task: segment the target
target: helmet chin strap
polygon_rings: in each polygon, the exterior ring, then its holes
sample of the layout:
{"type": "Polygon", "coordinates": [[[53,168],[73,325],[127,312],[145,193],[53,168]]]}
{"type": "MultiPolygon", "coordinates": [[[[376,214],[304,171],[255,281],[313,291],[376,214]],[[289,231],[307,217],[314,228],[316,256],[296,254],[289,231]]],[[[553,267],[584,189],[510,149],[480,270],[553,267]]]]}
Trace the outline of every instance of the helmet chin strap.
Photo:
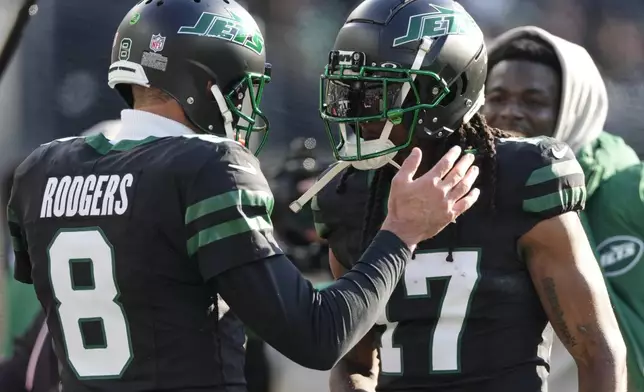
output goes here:
{"type": "MultiPolygon", "coordinates": [[[[246,131],[239,130],[240,136],[238,139],[237,135],[237,131],[233,128],[232,124],[234,120],[233,115],[227,104],[221,91],[217,85],[211,85],[211,92],[218,106],[224,122],[225,136],[247,147],[245,142],[248,132],[246,131]]],[[[245,99],[242,105],[242,111],[246,108],[252,107],[252,103],[245,102],[248,99],[252,99],[250,93],[245,95],[245,99]]],[[[257,127],[253,126],[253,131],[265,131],[267,126],[261,127],[257,127]]],[[[243,118],[238,121],[245,121],[243,118]]]]}
{"type": "MultiPolygon", "coordinates": [[[[372,170],[380,168],[388,163],[400,170],[400,166],[393,160],[398,152],[392,152],[382,156],[356,161],[346,161],[340,160],[319,179],[301,196],[295,201],[288,206],[293,212],[297,213],[336,176],[345,169],[352,166],[358,170],[372,170]]],[[[385,124],[379,138],[374,140],[360,140],[360,150],[361,155],[367,155],[395,147],[393,142],[389,138],[394,125],[392,121],[388,119],[385,124]]],[[[433,40],[427,37],[423,37],[421,44],[410,70],[415,71],[421,68],[426,55],[430,50],[433,40]]],[[[340,152],[344,155],[357,155],[357,143],[349,143],[346,131],[346,124],[342,123],[339,125],[345,144],[340,152]]],[[[407,82],[403,84],[400,93],[396,100],[396,107],[401,107],[407,96],[411,88],[411,83],[407,82]]],[[[417,75],[413,72],[410,76],[413,84],[417,75]]]]}
{"type": "Polygon", "coordinates": [[[227,139],[228,138],[235,140],[236,135],[234,130],[232,126],[233,121],[233,117],[232,113],[229,108],[221,91],[217,85],[213,84],[210,89],[210,90],[213,95],[221,113],[222,117],[224,121],[224,126],[227,139]]]}

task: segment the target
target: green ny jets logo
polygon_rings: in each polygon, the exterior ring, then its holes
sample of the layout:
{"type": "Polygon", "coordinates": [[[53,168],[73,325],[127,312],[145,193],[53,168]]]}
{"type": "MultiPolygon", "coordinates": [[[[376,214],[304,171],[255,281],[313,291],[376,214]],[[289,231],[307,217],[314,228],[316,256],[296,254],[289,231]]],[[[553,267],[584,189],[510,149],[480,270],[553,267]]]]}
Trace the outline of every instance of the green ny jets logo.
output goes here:
{"type": "Polygon", "coordinates": [[[231,16],[224,16],[206,12],[202,13],[198,21],[192,26],[183,26],[178,30],[177,34],[187,34],[211,37],[228,41],[240,45],[249,49],[258,54],[261,54],[264,48],[264,39],[256,25],[251,21],[243,19],[232,11],[227,10],[231,16]]]}
{"type": "Polygon", "coordinates": [[[479,30],[472,18],[462,9],[458,9],[454,10],[430,4],[435,11],[410,17],[405,35],[394,39],[393,44],[394,47],[402,45],[419,40],[423,37],[431,38],[446,35],[466,34],[469,32],[479,30]]]}

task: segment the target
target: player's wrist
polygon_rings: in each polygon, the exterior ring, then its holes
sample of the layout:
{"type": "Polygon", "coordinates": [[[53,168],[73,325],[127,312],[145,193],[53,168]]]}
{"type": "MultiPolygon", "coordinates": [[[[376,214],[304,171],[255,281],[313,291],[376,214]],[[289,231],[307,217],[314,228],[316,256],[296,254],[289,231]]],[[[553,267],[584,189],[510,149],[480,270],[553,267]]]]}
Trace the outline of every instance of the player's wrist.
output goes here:
{"type": "Polygon", "coordinates": [[[404,242],[409,249],[413,252],[413,251],[420,240],[420,238],[409,230],[409,228],[405,225],[389,219],[385,219],[381,227],[381,231],[387,231],[393,234],[403,242],[404,242]]]}

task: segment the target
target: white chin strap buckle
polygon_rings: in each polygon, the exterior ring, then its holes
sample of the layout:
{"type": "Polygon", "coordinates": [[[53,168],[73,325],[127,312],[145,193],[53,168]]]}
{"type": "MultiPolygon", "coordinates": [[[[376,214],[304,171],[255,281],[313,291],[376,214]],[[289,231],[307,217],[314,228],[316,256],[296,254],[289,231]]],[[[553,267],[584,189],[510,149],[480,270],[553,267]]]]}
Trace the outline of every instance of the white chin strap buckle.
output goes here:
{"type": "MultiPolygon", "coordinates": [[[[397,152],[392,152],[381,156],[359,161],[339,161],[332,167],[319,179],[299,198],[288,206],[293,212],[297,213],[336,176],[345,169],[352,166],[358,170],[372,170],[380,168],[389,163],[398,169],[401,167],[392,159],[396,156],[397,152]]],[[[367,155],[375,152],[387,150],[396,146],[388,139],[379,139],[368,141],[361,140],[361,155],[367,155]]],[[[344,156],[357,155],[357,145],[352,143],[347,143],[339,153],[344,156]]]]}
{"type": "MultiPolygon", "coordinates": [[[[397,152],[392,152],[387,154],[363,160],[350,162],[351,165],[358,170],[374,170],[382,167],[391,162],[394,166],[399,167],[393,160],[397,152]]],[[[394,143],[388,139],[378,139],[376,140],[361,140],[360,146],[361,148],[361,155],[367,155],[378,152],[387,150],[395,147],[394,143]]],[[[340,152],[340,156],[357,156],[357,144],[347,142],[340,152]]]]}
{"type": "MultiPolygon", "coordinates": [[[[393,152],[381,156],[359,161],[340,161],[333,167],[306,192],[289,206],[293,212],[299,212],[305,204],[337,175],[348,166],[352,166],[359,170],[372,170],[380,168],[389,163],[398,169],[401,169],[399,165],[392,160],[398,152],[393,152]]],[[[389,136],[393,128],[394,124],[388,119],[379,138],[380,139],[367,141],[361,140],[361,155],[367,155],[395,147],[394,143],[389,140],[389,136]]],[[[415,71],[420,69],[426,55],[432,47],[433,40],[424,36],[421,42],[411,69],[415,71]]],[[[406,81],[403,85],[400,93],[396,100],[396,106],[401,107],[411,88],[411,84],[406,81]]],[[[340,155],[349,156],[357,156],[357,145],[352,143],[347,142],[340,152],[340,155]]],[[[344,123],[339,125],[344,141],[348,140],[344,123]]],[[[416,77],[416,73],[412,73],[412,84],[416,77]]]]}

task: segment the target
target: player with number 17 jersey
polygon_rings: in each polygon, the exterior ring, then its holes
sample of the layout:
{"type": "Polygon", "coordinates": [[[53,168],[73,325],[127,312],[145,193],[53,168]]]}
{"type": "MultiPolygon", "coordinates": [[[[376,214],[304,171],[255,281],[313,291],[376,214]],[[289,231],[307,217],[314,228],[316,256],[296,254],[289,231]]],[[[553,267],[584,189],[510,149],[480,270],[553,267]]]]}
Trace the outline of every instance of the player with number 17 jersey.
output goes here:
{"type": "MultiPolygon", "coordinates": [[[[419,173],[430,173],[435,160],[456,145],[481,173],[474,185],[481,197],[469,211],[451,221],[440,233],[420,243],[404,274],[373,330],[332,370],[329,385],[333,392],[356,390],[384,392],[546,392],[550,336],[555,331],[577,362],[581,385],[591,385],[604,392],[618,392],[625,383],[625,350],[601,274],[577,214],[585,206],[586,192],[583,170],[570,147],[551,138],[513,138],[512,134],[489,126],[480,111],[485,101],[485,80],[488,60],[483,31],[458,1],[450,0],[364,0],[353,11],[339,31],[321,77],[319,110],[338,163],[326,172],[308,195],[321,189],[312,205],[316,227],[330,246],[329,262],[333,275],[339,281],[390,214],[397,213],[389,203],[396,167],[416,147],[423,152],[419,173]]],[[[451,178],[436,176],[433,183],[449,186],[451,178]]]]}
{"type": "MultiPolygon", "coordinates": [[[[548,321],[533,284],[528,269],[517,248],[517,240],[539,222],[564,213],[582,209],[585,202],[584,176],[581,168],[568,147],[549,138],[517,139],[498,139],[496,146],[498,165],[497,174],[496,211],[491,214],[484,204],[478,204],[436,236],[419,244],[414,257],[407,265],[404,277],[398,285],[378,323],[380,371],[377,391],[407,392],[412,391],[537,391],[545,382],[549,357],[549,340],[541,340],[548,321]]],[[[337,193],[338,177],[317,196],[312,206],[319,235],[327,239],[335,257],[345,268],[349,268],[360,253],[360,240],[363,234],[364,207],[368,202],[373,172],[353,171],[346,179],[344,192],[337,193]]]]}

